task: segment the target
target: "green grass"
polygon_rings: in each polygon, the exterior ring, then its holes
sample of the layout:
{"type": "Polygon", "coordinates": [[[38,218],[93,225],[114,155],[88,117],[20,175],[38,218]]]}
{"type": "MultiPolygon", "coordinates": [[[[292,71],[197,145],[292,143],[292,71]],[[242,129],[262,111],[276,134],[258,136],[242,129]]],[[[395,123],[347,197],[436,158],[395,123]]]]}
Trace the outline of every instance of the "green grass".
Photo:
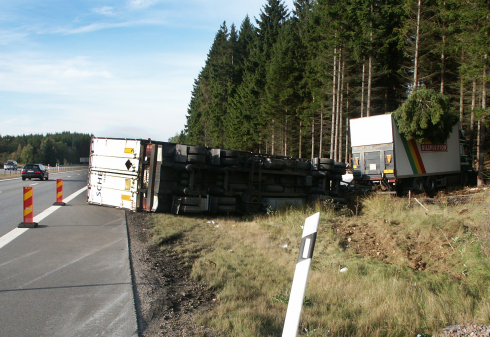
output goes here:
{"type": "Polygon", "coordinates": [[[486,324],[490,323],[490,270],[489,255],[490,233],[488,197],[482,202],[452,207],[437,205],[426,205],[428,212],[418,205],[407,206],[407,199],[397,199],[381,196],[372,196],[362,201],[360,216],[345,216],[356,212],[336,212],[321,205],[300,210],[290,209],[244,219],[229,217],[213,218],[176,216],[165,214],[151,215],[153,242],[166,251],[176,250],[192,268],[192,277],[204,283],[217,294],[217,305],[211,312],[197,318],[198,324],[214,327],[227,336],[277,336],[281,335],[305,217],[320,210],[322,215],[301,318],[299,334],[306,336],[414,336],[419,333],[433,334],[450,325],[475,323],[486,324]],[[374,233],[382,246],[396,246],[396,256],[383,260],[357,254],[334,228],[361,224],[374,233]],[[419,250],[421,258],[431,266],[423,271],[413,270],[407,262],[404,249],[411,248],[419,250]],[[339,273],[339,264],[348,266],[348,273],[339,273]],[[437,252],[438,260],[431,260],[437,252]]]}

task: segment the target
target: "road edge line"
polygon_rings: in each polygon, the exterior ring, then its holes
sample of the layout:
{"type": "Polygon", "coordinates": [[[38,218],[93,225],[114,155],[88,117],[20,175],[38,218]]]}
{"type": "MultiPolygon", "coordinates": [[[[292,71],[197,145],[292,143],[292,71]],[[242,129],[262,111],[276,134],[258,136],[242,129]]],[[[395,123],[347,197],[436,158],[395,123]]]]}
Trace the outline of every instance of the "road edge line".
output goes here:
{"type": "MultiPolygon", "coordinates": [[[[21,235],[30,228],[14,228],[9,232],[0,237],[0,249],[21,235]]],[[[40,222],[48,216],[53,213],[58,209],[63,206],[51,206],[36,216],[33,220],[35,222],[40,222]]],[[[87,186],[84,186],[83,188],[75,192],[65,199],[66,202],[73,200],[76,197],[86,190],[87,190],[87,186]]]]}

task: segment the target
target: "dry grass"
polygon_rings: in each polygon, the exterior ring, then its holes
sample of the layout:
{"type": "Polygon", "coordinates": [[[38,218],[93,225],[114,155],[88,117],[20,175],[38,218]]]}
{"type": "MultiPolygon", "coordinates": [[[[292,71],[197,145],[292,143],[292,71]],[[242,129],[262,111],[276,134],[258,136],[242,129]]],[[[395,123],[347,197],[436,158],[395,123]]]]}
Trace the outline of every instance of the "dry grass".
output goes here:
{"type": "Polygon", "coordinates": [[[489,198],[485,197],[482,202],[451,207],[436,205],[425,205],[428,211],[412,201],[410,208],[407,199],[397,199],[381,196],[372,196],[362,201],[360,216],[346,216],[349,212],[337,213],[320,205],[302,210],[290,209],[246,219],[230,217],[213,218],[176,216],[159,214],[152,216],[154,243],[165,249],[176,250],[192,267],[192,277],[203,282],[216,292],[218,305],[215,310],[198,319],[200,324],[218,328],[226,336],[281,336],[287,303],[298,252],[304,219],[320,209],[322,213],[300,326],[300,334],[312,336],[414,336],[418,333],[434,333],[451,324],[486,323],[490,322],[490,267],[489,258],[490,224],[488,220],[489,198]],[[353,228],[355,240],[366,232],[376,239],[369,247],[368,241],[359,239],[358,245],[365,244],[366,250],[360,250],[342,234],[353,228]],[[383,257],[367,255],[372,247],[378,250],[395,251],[383,257]],[[422,272],[411,265],[414,257],[428,264],[422,272]],[[339,273],[339,264],[348,266],[348,273],[339,273]]]}

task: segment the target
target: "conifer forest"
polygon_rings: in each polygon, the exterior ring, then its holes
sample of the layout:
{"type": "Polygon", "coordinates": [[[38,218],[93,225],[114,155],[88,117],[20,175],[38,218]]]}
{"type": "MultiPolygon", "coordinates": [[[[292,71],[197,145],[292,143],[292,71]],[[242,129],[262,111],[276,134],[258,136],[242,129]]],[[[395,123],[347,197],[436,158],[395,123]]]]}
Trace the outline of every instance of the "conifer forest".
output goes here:
{"type": "Polygon", "coordinates": [[[490,0],[296,0],[291,10],[280,0],[266,0],[257,18],[245,17],[239,28],[223,22],[215,36],[204,66],[195,80],[187,113],[187,123],[184,130],[169,140],[175,142],[298,157],[327,157],[346,162],[349,157],[349,119],[370,116],[392,112],[401,106],[413,92],[423,88],[444,96],[453,115],[462,122],[465,133],[475,145],[489,119],[488,96],[490,37],[490,0]]]}

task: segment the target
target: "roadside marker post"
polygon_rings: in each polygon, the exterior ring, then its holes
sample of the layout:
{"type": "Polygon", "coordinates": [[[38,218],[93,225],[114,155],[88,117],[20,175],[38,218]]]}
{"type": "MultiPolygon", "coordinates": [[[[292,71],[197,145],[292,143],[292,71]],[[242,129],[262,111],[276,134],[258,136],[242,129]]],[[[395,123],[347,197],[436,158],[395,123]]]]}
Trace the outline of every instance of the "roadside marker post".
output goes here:
{"type": "Polygon", "coordinates": [[[63,179],[56,179],[56,201],[53,205],[60,206],[64,206],[67,204],[63,202],[63,179]]]}
{"type": "Polygon", "coordinates": [[[301,314],[306,288],[314,248],[317,234],[320,216],[319,212],[306,219],[303,230],[302,239],[295,271],[285,320],[282,337],[296,337],[297,335],[301,314]]]}
{"type": "Polygon", "coordinates": [[[18,228],[34,228],[38,226],[38,222],[33,222],[33,187],[28,186],[30,187],[23,187],[23,222],[21,222],[18,226],[18,228]]]}

